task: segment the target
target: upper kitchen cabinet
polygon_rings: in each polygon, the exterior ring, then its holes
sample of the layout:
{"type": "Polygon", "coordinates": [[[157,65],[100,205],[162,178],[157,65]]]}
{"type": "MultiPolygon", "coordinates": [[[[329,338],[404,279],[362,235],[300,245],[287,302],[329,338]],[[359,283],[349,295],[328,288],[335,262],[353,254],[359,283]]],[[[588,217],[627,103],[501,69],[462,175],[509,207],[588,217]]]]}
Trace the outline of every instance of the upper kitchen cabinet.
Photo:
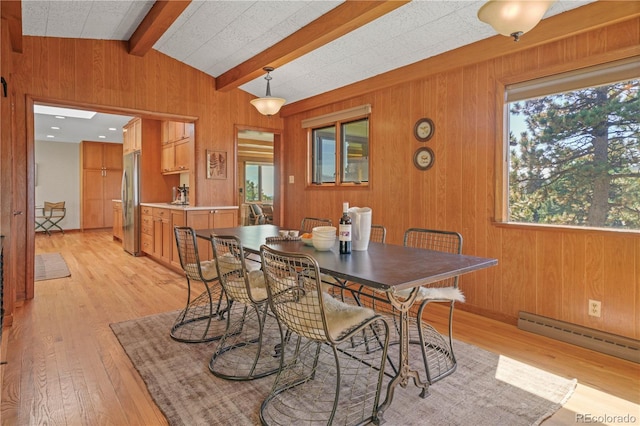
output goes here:
{"type": "Polygon", "coordinates": [[[88,229],[113,227],[113,211],[112,200],[120,198],[120,191],[121,187],[123,146],[120,144],[82,141],[81,146],[81,229],[88,229]]]}
{"type": "Polygon", "coordinates": [[[162,124],[161,140],[162,150],[161,170],[163,174],[172,174],[188,172],[190,168],[193,146],[193,123],[188,123],[172,121],[164,121],[162,124]]]}
{"type": "Polygon", "coordinates": [[[142,146],[142,119],[138,118],[134,118],[128,123],[124,126],[123,131],[123,154],[125,154],[139,150],[141,150],[142,146]]]}
{"type": "Polygon", "coordinates": [[[123,139],[135,137],[136,141],[131,143],[129,153],[136,150],[140,150],[140,169],[139,173],[140,191],[140,202],[168,202],[172,201],[172,187],[176,187],[180,185],[180,175],[166,175],[160,172],[162,159],[162,153],[161,144],[163,132],[162,129],[164,122],[155,119],[139,118],[135,118],[124,127],[123,139]]]}

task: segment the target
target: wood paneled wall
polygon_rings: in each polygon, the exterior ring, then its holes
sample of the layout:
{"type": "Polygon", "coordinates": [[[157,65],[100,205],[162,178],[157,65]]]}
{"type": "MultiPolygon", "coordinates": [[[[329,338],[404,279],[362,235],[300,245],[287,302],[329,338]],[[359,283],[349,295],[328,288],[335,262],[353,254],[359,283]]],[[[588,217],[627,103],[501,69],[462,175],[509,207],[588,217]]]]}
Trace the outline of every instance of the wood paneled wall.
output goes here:
{"type": "MultiPolygon", "coordinates": [[[[32,282],[33,268],[33,146],[31,102],[47,102],[65,105],[95,108],[103,111],[161,119],[174,117],[188,118],[195,121],[195,169],[192,173],[191,196],[198,205],[236,205],[235,158],[235,126],[281,129],[284,122],[279,118],[261,116],[248,102],[254,97],[237,88],[224,93],[216,91],[213,78],[154,50],[141,57],[127,54],[127,42],[115,41],[37,37],[23,37],[23,53],[15,53],[10,50],[6,21],[2,19],[2,76],[7,80],[10,97],[2,99],[2,175],[10,173],[11,178],[2,182],[2,233],[9,235],[8,257],[14,266],[8,271],[10,291],[15,290],[15,301],[30,298],[28,282],[32,282]],[[229,178],[225,180],[206,179],[205,161],[207,149],[227,151],[229,155],[229,178]],[[5,221],[4,212],[20,210],[21,214],[5,221]]],[[[13,305],[7,316],[10,324],[13,305]]]]}
{"type": "MultiPolygon", "coordinates": [[[[633,338],[640,338],[640,234],[501,225],[495,223],[496,185],[496,156],[500,151],[501,130],[499,122],[501,88],[504,84],[577,68],[640,53],[640,20],[636,18],[507,55],[430,74],[430,64],[438,63],[439,57],[423,61],[421,72],[414,80],[340,101],[340,90],[333,92],[335,103],[303,112],[296,112],[285,118],[285,175],[295,175],[295,184],[285,184],[286,227],[296,227],[305,215],[338,219],[343,200],[353,206],[370,206],[373,210],[373,222],[387,226],[387,242],[401,244],[404,230],[412,226],[460,231],[464,238],[463,253],[498,258],[498,267],[464,276],[460,282],[468,301],[460,307],[515,323],[519,311],[526,311],[633,338]],[[305,186],[308,163],[307,133],[300,125],[303,119],[356,106],[371,103],[371,154],[370,187],[339,191],[305,186]],[[427,171],[419,171],[412,165],[412,155],[417,148],[426,145],[434,149],[436,158],[434,167],[427,171]],[[413,124],[421,117],[431,117],[435,123],[435,136],[425,144],[412,137],[413,124]],[[588,299],[602,300],[602,318],[587,316],[588,299]]],[[[370,87],[376,87],[376,78],[371,78],[370,87]]],[[[482,41],[476,49],[482,52],[482,41]]]]}

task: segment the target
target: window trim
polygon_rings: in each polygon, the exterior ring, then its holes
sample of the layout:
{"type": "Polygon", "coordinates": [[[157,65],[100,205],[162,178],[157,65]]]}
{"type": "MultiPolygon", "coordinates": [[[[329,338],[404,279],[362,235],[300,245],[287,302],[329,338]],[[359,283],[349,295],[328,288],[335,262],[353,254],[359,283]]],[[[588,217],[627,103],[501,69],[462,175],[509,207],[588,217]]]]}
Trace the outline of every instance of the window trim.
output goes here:
{"type": "Polygon", "coordinates": [[[338,111],[323,115],[302,120],[302,128],[307,130],[307,169],[306,188],[369,188],[371,183],[371,177],[370,173],[371,167],[371,133],[370,129],[371,123],[371,104],[366,104],[360,106],[338,111]],[[343,182],[341,170],[343,157],[342,125],[365,119],[367,120],[369,129],[368,134],[369,151],[368,162],[369,175],[367,182],[343,182]],[[315,130],[335,126],[336,148],[335,160],[336,170],[336,177],[335,182],[319,183],[314,183],[313,178],[314,161],[313,150],[314,143],[313,136],[315,130]]]}
{"type": "MultiPolygon", "coordinates": [[[[602,76],[607,73],[597,73],[610,67],[616,68],[615,78],[619,81],[629,78],[629,71],[634,71],[640,62],[640,56],[620,57],[613,59],[605,55],[604,57],[596,57],[592,63],[582,64],[577,70],[573,64],[563,64],[561,68],[538,70],[527,73],[496,78],[494,98],[495,102],[495,122],[494,143],[496,148],[494,152],[495,177],[494,217],[492,221],[493,226],[505,228],[535,230],[556,230],[580,232],[607,232],[611,233],[636,235],[640,234],[640,230],[592,227],[585,227],[557,224],[544,224],[517,222],[509,221],[508,211],[509,189],[509,142],[508,127],[509,117],[508,104],[515,98],[507,96],[507,87],[518,88],[532,82],[544,83],[546,80],[550,80],[588,73],[590,69],[602,76]]],[[[566,87],[566,91],[577,89],[581,87],[573,89],[572,85],[563,86],[548,84],[547,89],[562,87],[566,87]]],[[[636,74],[630,78],[637,78],[636,74]]],[[[592,78],[592,82],[599,81],[592,78]]]]}

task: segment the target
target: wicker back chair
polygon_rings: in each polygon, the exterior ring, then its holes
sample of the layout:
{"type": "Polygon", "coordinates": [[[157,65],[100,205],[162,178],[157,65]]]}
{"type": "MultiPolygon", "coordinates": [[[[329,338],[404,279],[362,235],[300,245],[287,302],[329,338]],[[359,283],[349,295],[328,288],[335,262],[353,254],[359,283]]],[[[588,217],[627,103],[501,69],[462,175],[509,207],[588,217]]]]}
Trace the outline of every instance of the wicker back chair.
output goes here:
{"type": "Polygon", "coordinates": [[[300,229],[302,232],[306,232],[310,233],[314,227],[321,226],[332,226],[333,224],[331,219],[310,217],[306,217],[302,219],[300,229]]]}
{"type": "Polygon", "coordinates": [[[389,336],[388,323],[371,309],[343,303],[322,291],[318,264],[311,256],[299,253],[280,252],[263,245],[261,249],[262,262],[271,310],[275,313],[281,328],[281,367],[271,391],[262,404],[260,413],[262,424],[364,424],[370,421],[377,425],[377,416],[389,336]],[[371,351],[370,343],[363,340],[363,331],[376,336],[375,344],[379,346],[380,350],[371,351]]]}
{"type": "Polygon", "coordinates": [[[371,242],[384,243],[385,243],[386,237],[386,228],[382,225],[371,224],[370,240],[371,242]]]}
{"type": "Polygon", "coordinates": [[[226,321],[222,320],[227,308],[221,287],[218,281],[216,262],[212,260],[201,261],[199,255],[195,232],[191,227],[175,227],[174,231],[181,265],[187,280],[187,300],[185,308],[180,312],[173,325],[170,334],[172,338],[178,341],[190,343],[198,343],[211,341],[221,338],[226,328],[226,321]],[[205,289],[193,299],[191,292],[195,292],[194,283],[200,283],[205,289]]]}
{"type": "Polygon", "coordinates": [[[279,328],[276,319],[268,310],[267,292],[260,264],[246,259],[239,238],[232,236],[212,236],[211,242],[217,265],[218,275],[227,298],[227,302],[230,307],[228,314],[228,327],[209,363],[209,369],[215,375],[222,378],[236,380],[252,380],[276,373],[279,367],[279,358],[273,356],[275,346],[280,343],[279,328]]]}
{"type": "MultiPolygon", "coordinates": [[[[455,371],[457,364],[453,350],[452,331],[453,312],[455,301],[464,302],[464,296],[458,287],[458,276],[420,287],[415,303],[419,305],[415,321],[421,347],[427,383],[431,384],[449,375],[455,371]],[[423,314],[426,307],[431,302],[449,303],[448,335],[444,336],[423,320],[423,314]]],[[[418,228],[409,228],[404,235],[404,246],[460,254],[462,250],[463,237],[457,232],[434,230],[418,228]]],[[[417,343],[416,339],[411,339],[411,343],[417,343]]]]}

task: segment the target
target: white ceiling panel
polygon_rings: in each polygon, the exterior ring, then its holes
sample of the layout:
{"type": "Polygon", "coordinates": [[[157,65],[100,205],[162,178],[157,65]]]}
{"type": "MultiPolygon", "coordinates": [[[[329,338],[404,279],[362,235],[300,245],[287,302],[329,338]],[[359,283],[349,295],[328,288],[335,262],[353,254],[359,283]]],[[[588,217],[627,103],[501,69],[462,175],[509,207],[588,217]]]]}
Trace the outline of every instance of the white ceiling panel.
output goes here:
{"type": "MultiPolygon", "coordinates": [[[[271,89],[274,96],[283,97],[290,103],[333,90],[495,35],[495,30],[477,19],[477,11],[484,4],[484,0],[413,0],[380,18],[272,71],[271,89]]],[[[277,43],[344,2],[340,1],[309,0],[305,1],[291,0],[281,1],[261,0],[243,1],[196,0],[191,3],[154,45],[154,49],[212,76],[217,77],[277,43]]],[[[153,5],[153,0],[22,0],[23,35],[97,39],[128,40],[153,5]]],[[[544,18],[590,3],[596,0],[557,0],[544,18]]],[[[265,96],[266,82],[263,75],[239,87],[256,96],[265,96]]]]}

